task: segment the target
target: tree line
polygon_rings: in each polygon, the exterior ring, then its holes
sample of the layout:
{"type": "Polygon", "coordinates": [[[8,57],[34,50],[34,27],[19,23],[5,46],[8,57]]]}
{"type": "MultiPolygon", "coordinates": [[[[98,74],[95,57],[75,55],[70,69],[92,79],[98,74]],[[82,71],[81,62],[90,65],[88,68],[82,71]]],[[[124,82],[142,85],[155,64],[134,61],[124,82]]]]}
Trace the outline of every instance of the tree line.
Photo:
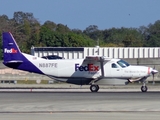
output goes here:
{"type": "MultiPolygon", "coordinates": [[[[138,28],[124,28],[126,27],[116,28],[114,27],[109,29],[99,30],[97,25],[92,25],[88,26],[85,30],[75,29],[71,29],[66,25],[61,24],[57,24],[52,21],[46,21],[41,25],[39,21],[34,17],[33,13],[28,13],[20,11],[16,12],[14,12],[13,17],[14,18],[9,19],[7,15],[0,15],[0,41],[2,41],[1,36],[3,31],[9,31],[12,33],[16,40],[20,48],[23,52],[30,53],[30,50],[31,46],[40,47],[93,47],[97,45],[101,46],[102,47],[159,47],[160,45],[160,20],[158,20],[153,24],[150,23],[148,26],[141,26],[138,28]]],[[[2,46],[2,42],[0,42],[0,46],[2,46]]],[[[2,54],[2,50],[1,48],[0,54],[2,54]]]]}

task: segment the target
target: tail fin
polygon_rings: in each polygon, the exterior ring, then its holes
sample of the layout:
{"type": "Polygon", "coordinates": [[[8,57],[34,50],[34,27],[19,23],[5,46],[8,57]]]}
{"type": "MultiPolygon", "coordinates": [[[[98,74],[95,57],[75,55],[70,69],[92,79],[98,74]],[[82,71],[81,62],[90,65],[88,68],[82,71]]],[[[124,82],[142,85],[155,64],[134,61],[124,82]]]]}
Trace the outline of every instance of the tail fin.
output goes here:
{"type": "Polygon", "coordinates": [[[3,45],[3,53],[4,63],[18,62],[22,62],[22,54],[16,42],[15,42],[14,38],[10,32],[4,32],[2,37],[3,45]]]}
{"type": "MultiPolygon", "coordinates": [[[[3,38],[2,42],[3,40],[3,54],[4,60],[3,64],[11,68],[22,70],[23,70],[36,73],[43,74],[45,74],[41,71],[30,61],[28,59],[25,55],[26,55],[28,54],[21,53],[21,52],[18,46],[11,33],[9,32],[4,32],[3,35],[2,40],[3,38]]],[[[30,56],[32,55],[27,55],[30,56]]]]}

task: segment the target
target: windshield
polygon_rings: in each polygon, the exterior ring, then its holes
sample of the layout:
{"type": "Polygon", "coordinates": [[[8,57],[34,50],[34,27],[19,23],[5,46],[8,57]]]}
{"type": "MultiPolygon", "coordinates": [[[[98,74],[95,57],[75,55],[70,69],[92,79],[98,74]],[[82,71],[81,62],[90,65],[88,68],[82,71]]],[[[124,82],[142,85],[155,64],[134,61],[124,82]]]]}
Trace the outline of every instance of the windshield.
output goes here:
{"type": "Polygon", "coordinates": [[[123,68],[129,66],[129,62],[128,64],[127,62],[123,60],[119,60],[117,63],[123,68]]]}

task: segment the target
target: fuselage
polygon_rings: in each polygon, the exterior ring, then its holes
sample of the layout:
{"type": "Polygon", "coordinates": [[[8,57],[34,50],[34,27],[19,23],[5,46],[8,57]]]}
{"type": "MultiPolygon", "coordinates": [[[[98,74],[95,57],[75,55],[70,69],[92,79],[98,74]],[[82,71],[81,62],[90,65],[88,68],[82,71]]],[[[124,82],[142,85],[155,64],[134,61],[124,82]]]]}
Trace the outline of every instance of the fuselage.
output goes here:
{"type": "MultiPolygon", "coordinates": [[[[142,66],[134,66],[130,65],[126,62],[120,59],[111,59],[111,60],[107,62],[103,62],[103,66],[100,65],[100,62],[96,62],[94,61],[89,63],[84,61],[84,59],[66,59],[52,60],[48,60],[25,54],[24,54],[32,64],[36,66],[42,73],[49,76],[58,77],[74,77],[74,78],[78,77],[89,78],[93,78],[93,79],[101,77],[103,74],[103,77],[108,78],[120,78],[129,79],[147,76],[148,75],[150,75],[152,69],[148,67],[142,66]],[[101,72],[103,72],[102,69],[104,70],[104,73],[101,72]]],[[[32,68],[30,70],[32,73],[32,68]]],[[[27,67],[27,62],[26,65],[27,67]]]]}
{"type": "Polygon", "coordinates": [[[85,61],[85,59],[64,59],[52,60],[48,60],[30,55],[23,53],[24,58],[28,58],[21,63],[18,62],[17,65],[13,62],[14,68],[12,65],[12,63],[7,64],[8,67],[10,67],[17,69],[23,70],[35,73],[43,74],[56,80],[80,85],[89,84],[93,81],[95,80],[99,80],[95,82],[98,84],[105,84],[116,85],[122,84],[124,85],[126,81],[133,79],[137,79],[145,77],[147,77],[151,74],[152,68],[143,66],[134,66],[130,65],[126,62],[120,59],[111,59],[108,61],[104,61],[103,63],[95,61],[85,61]]]}

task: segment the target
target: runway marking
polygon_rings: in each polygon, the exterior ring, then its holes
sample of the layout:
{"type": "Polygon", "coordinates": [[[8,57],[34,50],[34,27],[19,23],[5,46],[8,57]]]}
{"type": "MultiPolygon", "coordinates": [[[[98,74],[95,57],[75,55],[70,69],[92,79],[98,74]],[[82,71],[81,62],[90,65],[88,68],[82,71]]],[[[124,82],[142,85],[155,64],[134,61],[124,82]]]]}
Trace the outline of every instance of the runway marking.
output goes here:
{"type": "Polygon", "coordinates": [[[159,113],[160,111],[159,110],[157,111],[149,111],[151,110],[145,111],[125,111],[121,110],[123,111],[22,111],[24,112],[20,111],[12,112],[8,111],[0,112],[0,114],[5,114],[3,113],[8,114],[18,114],[16,113],[23,114],[27,114],[30,113],[28,114],[34,113],[32,114],[38,113],[36,114],[47,113],[98,113],[96,112],[101,113],[159,113]]]}

